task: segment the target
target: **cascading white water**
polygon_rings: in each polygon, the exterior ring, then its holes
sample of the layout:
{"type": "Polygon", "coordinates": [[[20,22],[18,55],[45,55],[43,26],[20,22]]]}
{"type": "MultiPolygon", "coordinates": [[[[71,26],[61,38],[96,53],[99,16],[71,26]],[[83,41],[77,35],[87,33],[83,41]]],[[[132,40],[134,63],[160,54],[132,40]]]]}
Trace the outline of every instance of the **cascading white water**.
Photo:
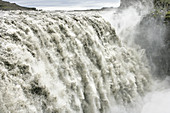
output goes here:
{"type": "Polygon", "coordinates": [[[148,90],[151,82],[149,70],[144,51],[140,49],[134,49],[127,46],[117,37],[114,30],[109,23],[96,14],[74,13],[37,12],[28,12],[14,11],[10,12],[0,12],[4,15],[0,19],[0,104],[0,112],[5,113],[9,112],[14,113],[75,113],[105,113],[109,112],[114,113],[121,113],[121,109],[116,110],[115,106],[122,105],[127,105],[134,102],[136,98],[143,96],[146,90],[148,90]]]}
{"type": "MultiPolygon", "coordinates": [[[[164,40],[166,29],[161,17],[158,16],[157,18],[152,14],[153,12],[153,5],[149,3],[148,6],[146,3],[145,5],[141,4],[140,0],[130,6],[122,9],[118,9],[113,11],[101,13],[102,17],[109,21],[116,30],[116,32],[122,41],[128,45],[129,46],[134,48],[135,49],[139,49],[143,48],[146,52],[147,57],[149,61],[152,72],[152,77],[153,83],[151,86],[151,92],[150,92],[144,97],[135,104],[141,104],[138,106],[136,106],[132,108],[133,110],[129,112],[132,113],[170,113],[170,110],[168,106],[170,103],[169,97],[170,91],[169,86],[170,78],[165,74],[167,73],[163,71],[169,70],[168,69],[167,65],[169,64],[167,59],[168,51],[166,54],[166,48],[164,51],[160,51],[164,49],[162,48],[165,47],[164,40]],[[162,78],[166,80],[158,80],[162,78]]],[[[130,113],[125,110],[123,113],[130,113]]],[[[116,113],[119,113],[119,109],[118,112],[116,113]]]]}
{"type": "Polygon", "coordinates": [[[113,11],[109,11],[102,13],[101,14],[104,19],[110,22],[115,29],[117,34],[123,42],[127,44],[129,46],[136,48],[137,44],[136,46],[135,39],[137,38],[136,35],[137,32],[141,32],[136,30],[138,29],[137,28],[141,21],[142,21],[143,17],[150,13],[153,9],[152,0],[149,1],[145,0],[143,0],[144,1],[145,1],[145,4],[140,2],[142,2],[142,0],[131,0],[132,1],[134,2],[133,5],[131,5],[122,9],[117,9],[113,11]]]}

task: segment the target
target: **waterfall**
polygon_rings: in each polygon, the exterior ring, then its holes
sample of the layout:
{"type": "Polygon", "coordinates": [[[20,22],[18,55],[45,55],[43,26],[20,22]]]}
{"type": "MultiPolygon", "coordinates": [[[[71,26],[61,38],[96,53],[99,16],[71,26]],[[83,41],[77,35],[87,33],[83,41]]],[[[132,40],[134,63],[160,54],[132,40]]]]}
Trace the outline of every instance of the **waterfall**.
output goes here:
{"type": "Polygon", "coordinates": [[[0,104],[0,112],[5,113],[9,112],[14,113],[105,113],[112,112],[112,107],[119,105],[127,105],[134,102],[136,98],[139,98],[144,95],[147,90],[148,92],[151,82],[151,77],[148,64],[144,50],[140,49],[136,49],[128,46],[117,36],[114,29],[109,22],[105,21],[99,14],[66,12],[64,13],[55,12],[33,11],[28,12],[24,11],[5,11],[7,12],[0,11],[4,15],[0,17],[0,104]]]}
{"type": "MultiPolygon", "coordinates": [[[[135,104],[139,104],[138,108],[135,106],[134,110],[138,109],[140,111],[128,112],[122,112],[125,113],[169,113],[170,111],[169,107],[166,105],[170,104],[169,96],[170,92],[169,86],[170,86],[169,68],[170,60],[169,53],[169,48],[165,41],[167,40],[168,34],[166,37],[166,32],[169,30],[166,26],[164,20],[164,16],[160,14],[157,14],[157,10],[156,12],[152,4],[148,3],[150,1],[147,1],[145,5],[141,4],[141,0],[137,0],[134,2],[133,0],[127,1],[123,0],[125,3],[125,6],[123,3],[120,8],[113,12],[102,12],[101,14],[106,20],[110,22],[115,29],[118,36],[124,43],[131,47],[135,49],[144,49],[147,58],[149,63],[149,67],[151,68],[151,76],[152,74],[151,81],[152,79],[151,91],[148,93],[139,101],[135,104]],[[128,3],[126,6],[126,2],[128,2],[132,3],[132,4],[128,6],[128,3]]],[[[119,113],[120,108],[118,108],[119,110],[115,113],[119,113]]]]}

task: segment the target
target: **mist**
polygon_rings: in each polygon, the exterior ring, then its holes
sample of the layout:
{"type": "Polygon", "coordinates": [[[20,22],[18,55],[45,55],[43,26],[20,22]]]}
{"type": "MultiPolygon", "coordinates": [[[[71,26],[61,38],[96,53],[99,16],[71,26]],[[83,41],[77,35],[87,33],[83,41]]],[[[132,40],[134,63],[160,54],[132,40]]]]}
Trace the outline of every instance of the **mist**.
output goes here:
{"type": "Polygon", "coordinates": [[[113,110],[113,112],[118,113],[169,113],[170,111],[168,105],[170,105],[170,90],[169,86],[170,86],[169,67],[169,54],[167,51],[167,49],[165,41],[167,37],[167,31],[168,33],[166,26],[164,22],[164,16],[159,16],[155,18],[153,13],[151,12],[154,12],[153,5],[151,2],[145,1],[145,3],[142,3],[138,1],[137,1],[132,4],[116,10],[108,12],[105,12],[101,14],[107,21],[109,21],[122,41],[122,42],[135,49],[142,52],[145,56],[147,60],[148,61],[142,60],[149,65],[150,71],[152,74],[152,84],[150,90],[151,91],[148,91],[146,95],[141,98],[138,98],[136,103],[134,105],[123,107],[123,108],[119,106],[118,108],[113,110]],[[122,108],[122,112],[118,111],[122,108]]]}

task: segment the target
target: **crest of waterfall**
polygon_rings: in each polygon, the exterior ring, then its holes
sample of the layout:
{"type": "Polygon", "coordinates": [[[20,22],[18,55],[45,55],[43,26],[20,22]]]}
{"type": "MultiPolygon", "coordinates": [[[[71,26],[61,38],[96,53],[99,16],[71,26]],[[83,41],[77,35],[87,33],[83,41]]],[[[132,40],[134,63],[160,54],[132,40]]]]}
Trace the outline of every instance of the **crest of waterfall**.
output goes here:
{"type": "Polygon", "coordinates": [[[128,47],[117,37],[115,31],[109,23],[96,14],[75,13],[35,12],[28,12],[14,11],[12,12],[2,12],[4,17],[0,17],[0,104],[0,112],[7,113],[7,112],[16,113],[66,113],[64,112],[73,113],[103,113],[110,112],[109,109],[117,103],[125,103],[123,104],[134,102],[135,98],[142,96],[147,89],[150,83],[150,75],[144,50],[139,50],[128,47]]]}

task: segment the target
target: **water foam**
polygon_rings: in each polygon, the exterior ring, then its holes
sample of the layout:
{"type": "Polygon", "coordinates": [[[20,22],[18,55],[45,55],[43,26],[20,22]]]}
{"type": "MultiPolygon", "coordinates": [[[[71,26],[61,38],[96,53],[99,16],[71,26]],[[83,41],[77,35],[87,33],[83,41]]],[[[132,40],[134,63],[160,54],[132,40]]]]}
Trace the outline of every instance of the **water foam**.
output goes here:
{"type": "Polygon", "coordinates": [[[120,39],[116,35],[115,31],[108,22],[107,22],[100,16],[96,14],[74,13],[25,12],[19,11],[14,11],[12,12],[6,12],[0,21],[0,33],[1,31],[0,40],[0,80],[1,88],[0,99],[1,103],[0,107],[1,112],[15,112],[20,113],[33,112],[37,113],[46,112],[61,112],[59,113],[68,112],[84,113],[111,112],[114,105],[126,105],[129,103],[133,103],[137,97],[144,95],[145,91],[149,89],[149,85],[151,80],[148,66],[144,51],[131,48],[122,43],[120,39]]]}

